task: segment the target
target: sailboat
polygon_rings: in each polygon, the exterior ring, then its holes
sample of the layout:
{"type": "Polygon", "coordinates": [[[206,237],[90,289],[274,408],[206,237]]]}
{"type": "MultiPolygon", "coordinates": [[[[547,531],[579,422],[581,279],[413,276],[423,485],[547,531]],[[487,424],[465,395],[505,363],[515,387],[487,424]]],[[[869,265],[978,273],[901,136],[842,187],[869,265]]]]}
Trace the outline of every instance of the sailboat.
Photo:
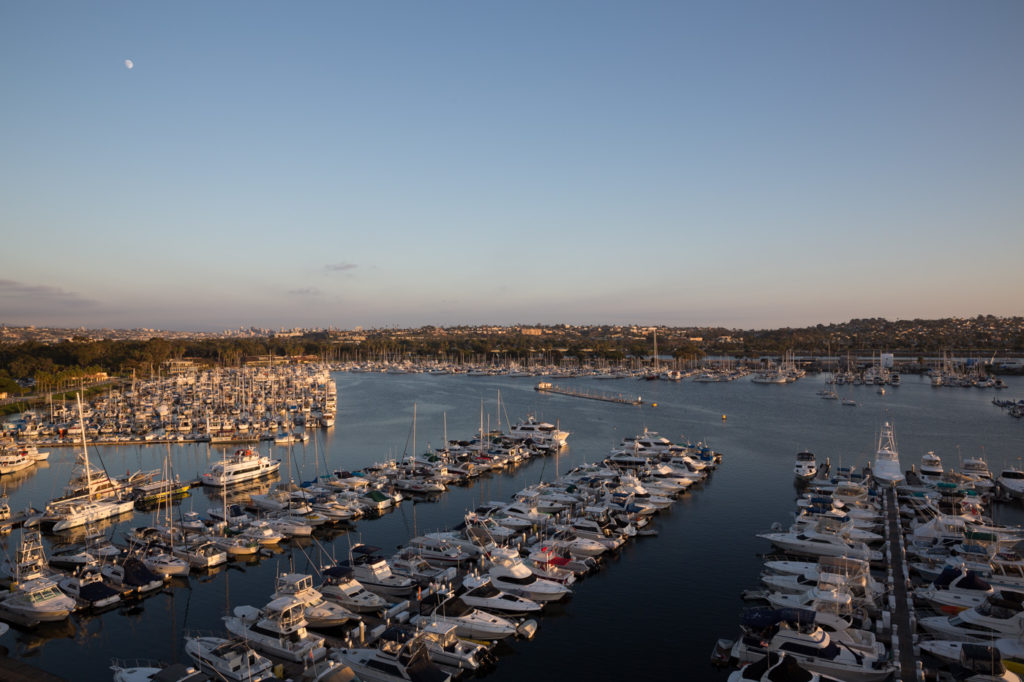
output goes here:
{"type": "Polygon", "coordinates": [[[88,494],[85,500],[73,500],[48,504],[42,521],[53,524],[52,531],[57,532],[74,528],[131,512],[135,506],[133,500],[116,497],[100,500],[94,500],[86,438],[86,434],[80,393],[77,397],[82,443],[82,449],[88,494]]]}

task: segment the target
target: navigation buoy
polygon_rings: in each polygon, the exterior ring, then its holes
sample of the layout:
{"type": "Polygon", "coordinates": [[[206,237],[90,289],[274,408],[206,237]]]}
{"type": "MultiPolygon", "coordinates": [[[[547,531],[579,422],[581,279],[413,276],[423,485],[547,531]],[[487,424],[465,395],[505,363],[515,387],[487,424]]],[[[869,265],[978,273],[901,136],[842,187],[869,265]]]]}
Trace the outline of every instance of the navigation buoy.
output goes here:
{"type": "Polygon", "coordinates": [[[650,405],[655,408],[659,405],[655,402],[650,405]]]}
{"type": "Polygon", "coordinates": [[[722,414],[722,419],[724,422],[727,418],[726,414],[722,414]]]}

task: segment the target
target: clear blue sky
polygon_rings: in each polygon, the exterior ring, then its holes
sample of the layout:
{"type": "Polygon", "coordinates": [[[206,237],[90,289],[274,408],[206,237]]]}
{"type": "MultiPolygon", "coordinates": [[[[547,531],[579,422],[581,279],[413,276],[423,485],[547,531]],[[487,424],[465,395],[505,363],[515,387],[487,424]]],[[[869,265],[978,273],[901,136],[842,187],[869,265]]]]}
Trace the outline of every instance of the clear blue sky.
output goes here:
{"type": "Polygon", "coordinates": [[[1024,313],[1024,3],[1015,0],[979,2],[472,2],[9,2],[0,4],[0,322],[11,324],[219,329],[237,326],[366,326],[473,323],[624,322],[770,327],[880,316],[895,318],[1024,313]]]}

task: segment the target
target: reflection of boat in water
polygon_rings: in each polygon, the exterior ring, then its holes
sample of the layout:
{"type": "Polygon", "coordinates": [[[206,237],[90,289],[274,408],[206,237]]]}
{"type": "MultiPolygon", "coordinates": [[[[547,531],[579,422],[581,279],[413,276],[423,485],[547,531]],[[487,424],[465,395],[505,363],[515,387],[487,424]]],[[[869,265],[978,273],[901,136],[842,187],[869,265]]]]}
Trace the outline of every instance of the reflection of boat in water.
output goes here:
{"type": "Polygon", "coordinates": [[[113,672],[113,682],[148,682],[152,681],[167,682],[203,682],[208,679],[206,675],[195,668],[180,663],[166,664],[161,662],[142,659],[124,660],[115,659],[110,667],[113,672]]]}
{"type": "Polygon", "coordinates": [[[208,499],[219,503],[226,498],[229,504],[243,500],[247,500],[253,494],[267,494],[278,477],[274,476],[253,480],[226,488],[203,486],[204,491],[208,499]]]}
{"type": "Polygon", "coordinates": [[[76,625],[76,619],[69,618],[56,622],[43,622],[29,630],[15,628],[18,653],[23,656],[41,647],[49,641],[57,639],[71,639],[78,640],[87,635],[86,628],[79,629],[76,625]]]}

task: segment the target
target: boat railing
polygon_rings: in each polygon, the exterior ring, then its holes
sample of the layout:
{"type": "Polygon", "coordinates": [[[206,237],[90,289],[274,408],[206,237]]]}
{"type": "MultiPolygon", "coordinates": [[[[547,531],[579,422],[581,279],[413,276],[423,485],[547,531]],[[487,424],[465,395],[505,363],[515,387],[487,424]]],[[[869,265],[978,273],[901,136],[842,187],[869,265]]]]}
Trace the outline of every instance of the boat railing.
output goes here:
{"type": "Polygon", "coordinates": [[[111,668],[125,669],[138,668],[163,668],[167,666],[167,663],[157,659],[145,658],[136,658],[122,659],[116,658],[111,660],[111,668]]]}

